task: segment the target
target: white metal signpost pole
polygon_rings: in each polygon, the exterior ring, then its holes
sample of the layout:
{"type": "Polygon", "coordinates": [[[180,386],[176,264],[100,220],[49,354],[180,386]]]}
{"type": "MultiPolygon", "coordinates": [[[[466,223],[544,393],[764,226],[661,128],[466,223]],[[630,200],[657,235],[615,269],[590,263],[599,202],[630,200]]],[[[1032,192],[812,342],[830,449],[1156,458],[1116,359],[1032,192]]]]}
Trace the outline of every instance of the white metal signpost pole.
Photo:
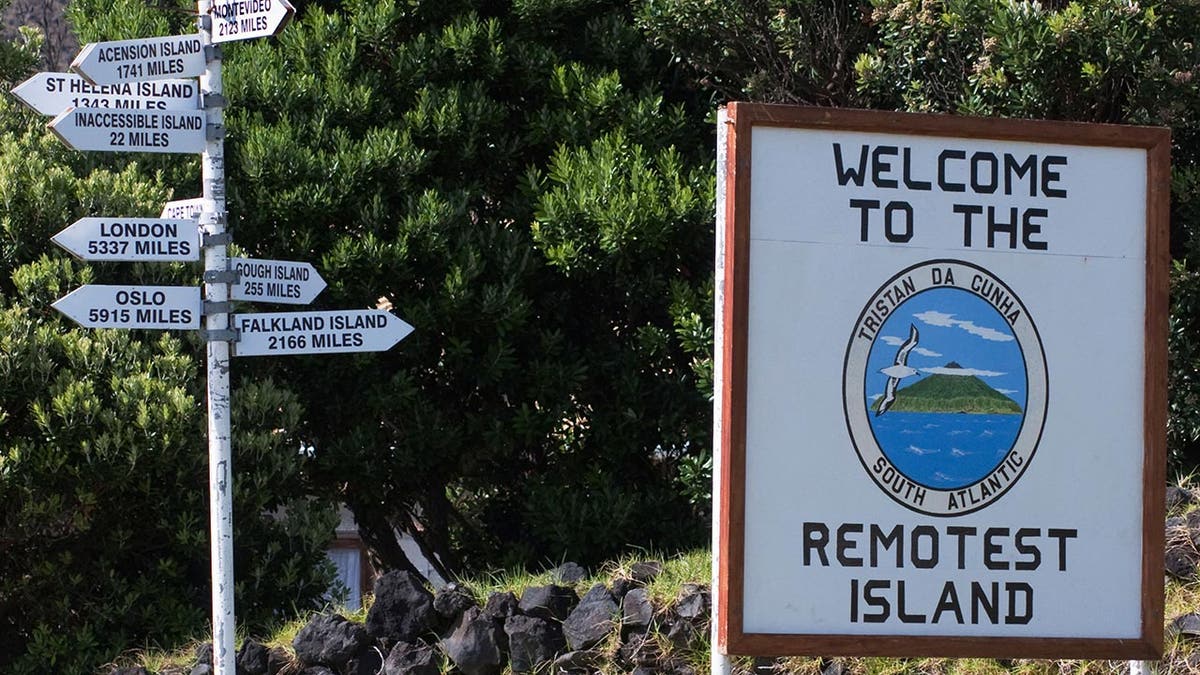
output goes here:
{"type": "Polygon", "coordinates": [[[220,48],[211,44],[211,0],[198,0],[199,39],[204,47],[206,67],[199,79],[209,135],[202,156],[203,204],[199,220],[202,231],[207,235],[204,246],[206,317],[208,399],[209,471],[212,578],[213,666],[215,675],[235,675],[234,631],[235,627],[234,600],[230,394],[229,267],[225,221],[226,215],[223,132],[223,89],[220,48]]]}
{"type": "MultiPolygon", "coordinates": [[[[711,545],[712,557],[710,663],[711,675],[732,675],[732,662],[729,656],[722,651],[719,630],[720,602],[721,536],[721,515],[718,507],[721,503],[722,431],[722,417],[720,413],[724,401],[722,376],[724,339],[722,331],[717,330],[714,335],[714,355],[713,440],[712,483],[711,500],[712,541],[711,545]]],[[[723,326],[724,298],[725,243],[722,234],[725,230],[726,184],[725,165],[719,161],[717,165],[716,214],[717,219],[715,261],[714,325],[723,326]]],[[[724,108],[718,112],[717,129],[717,158],[725,158],[728,130],[728,115],[724,108]]]]}

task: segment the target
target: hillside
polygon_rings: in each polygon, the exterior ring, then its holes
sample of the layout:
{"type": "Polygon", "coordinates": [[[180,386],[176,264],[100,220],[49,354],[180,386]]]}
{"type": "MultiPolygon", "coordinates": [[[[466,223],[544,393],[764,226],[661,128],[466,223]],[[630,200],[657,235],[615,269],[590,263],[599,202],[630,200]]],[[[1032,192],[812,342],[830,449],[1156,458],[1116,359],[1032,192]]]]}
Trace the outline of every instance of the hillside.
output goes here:
{"type": "MultiPolygon", "coordinates": [[[[895,401],[887,412],[958,413],[991,414],[1019,414],[1023,411],[1016,402],[993,388],[977,376],[934,374],[917,378],[912,384],[897,390],[895,401]]],[[[962,369],[960,365],[952,361],[944,367],[950,369],[962,369]]],[[[882,398],[871,405],[871,410],[877,410],[882,398]]]]}

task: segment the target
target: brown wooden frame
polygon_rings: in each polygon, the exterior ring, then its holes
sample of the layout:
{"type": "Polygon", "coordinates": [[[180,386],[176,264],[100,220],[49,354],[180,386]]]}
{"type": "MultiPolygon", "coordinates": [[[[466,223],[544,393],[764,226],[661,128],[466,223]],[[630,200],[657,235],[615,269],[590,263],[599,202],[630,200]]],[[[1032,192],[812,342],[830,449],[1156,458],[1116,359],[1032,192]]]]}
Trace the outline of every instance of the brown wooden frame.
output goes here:
{"type": "Polygon", "coordinates": [[[743,103],[730,103],[726,108],[726,156],[718,158],[718,169],[726,172],[724,245],[725,249],[723,324],[720,426],[720,524],[718,586],[718,643],[726,653],[763,656],[804,655],[1156,659],[1162,655],[1164,599],[1164,534],[1167,397],[1168,277],[1169,269],[1170,131],[1165,128],[983,118],[743,103]],[[751,166],[751,129],[756,126],[836,130],[1145,149],[1147,154],[1145,346],[1141,636],[1135,640],[1118,639],[825,635],[745,633],[742,623],[745,541],[746,420],[751,166]]]}

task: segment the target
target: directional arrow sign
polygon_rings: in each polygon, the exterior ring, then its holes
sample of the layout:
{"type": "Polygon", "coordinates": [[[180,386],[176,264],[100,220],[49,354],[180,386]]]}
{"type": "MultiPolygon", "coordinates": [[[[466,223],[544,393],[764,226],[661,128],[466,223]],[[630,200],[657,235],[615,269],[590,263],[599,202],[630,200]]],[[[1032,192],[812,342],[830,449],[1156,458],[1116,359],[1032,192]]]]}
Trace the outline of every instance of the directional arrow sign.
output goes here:
{"type": "Polygon", "coordinates": [[[285,0],[215,0],[212,7],[213,26],[212,41],[218,43],[272,36],[280,32],[294,13],[294,8],[285,0]]]}
{"type": "Polygon", "coordinates": [[[199,232],[196,222],[192,220],[173,220],[146,218],[120,218],[86,217],[77,221],[52,237],[54,242],[81,259],[91,261],[196,261],[200,259],[199,232]]]}
{"type": "Polygon", "coordinates": [[[167,110],[196,110],[200,108],[199,86],[196,80],[173,79],[148,82],[128,82],[106,85],[94,85],[75,73],[41,72],[12,89],[12,93],[28,106],[44,115],[57,116],[68,108],[75,107],[146,110],[150,109],[167,110]]]}
{"type": "Polygon", "coordinates": [[[238,341],[234,343],[236,356],[249,356],[383,351],[388,349],[413,331],[413,327],[385,310],[346,310],[303,312],[236,314],[231,317],[232,325],[238,332],[238,341]]]}
{"type": "Polygon", "coordinates": [[[205,72],[206,68],[203,47],[198,34],[93,43],[85,45],[71,64],[71,69],[93,83],[98,84],[197,77],[205,72]]]}
{"type": "Polygon", "coordinates": [[[309,263],[272,260],[260,260],[234,257],[230,259],[230,267],[240,275],[239,281],[231,287],[231,299],[235,300],[292,304],[308,304],[326,287],[326,283],[309,263]]]}
{"type": "Polygon", "coordinates": [[[201,293],[199,287],[85,285],[53,303],[53,307],[83,327],[94,328],[199,329],[201,312],[201,293]]]}
{"type": "Polygon", "coordinates": [[[65,111],[46,125],[69,146],[78,150],[94,150],[116,152],[198,153],[204,152],[206,141],[205,114],[200,111],[145,110],[139,111],[121,111],[98,108],[73,108],[65,111]]]}
{"type": "Polygon", "coordinates": [[[198,219],[203,206],[204,198],[193,198],[189,199],[168,201],[164,205],[160,217],[166,219],[198,219]]]}

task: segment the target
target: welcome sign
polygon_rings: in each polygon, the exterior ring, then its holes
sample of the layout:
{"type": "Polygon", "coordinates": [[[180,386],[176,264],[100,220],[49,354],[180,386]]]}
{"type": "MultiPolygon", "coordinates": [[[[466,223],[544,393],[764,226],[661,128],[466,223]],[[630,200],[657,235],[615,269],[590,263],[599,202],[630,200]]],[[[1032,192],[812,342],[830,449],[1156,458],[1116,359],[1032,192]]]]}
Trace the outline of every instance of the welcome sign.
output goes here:
{"type": "Polygon", "coordinates": [[[1161,653],[1169,137],[1163,129],[848,111],[736,103],[725,109],[722,133],[724,207],[719,260],[721,504],[718,640],[730,654],[771,654],[1145,658],[1161,653]]]}

